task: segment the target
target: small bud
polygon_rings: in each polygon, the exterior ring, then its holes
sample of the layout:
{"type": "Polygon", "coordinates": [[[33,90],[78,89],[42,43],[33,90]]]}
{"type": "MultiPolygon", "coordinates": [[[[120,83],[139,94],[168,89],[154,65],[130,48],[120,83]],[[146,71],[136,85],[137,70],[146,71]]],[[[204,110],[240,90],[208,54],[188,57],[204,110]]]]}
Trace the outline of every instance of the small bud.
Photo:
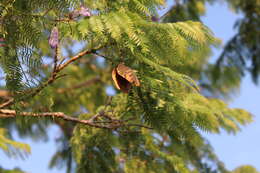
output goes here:
{"type": "Polygon", "coordinates": [[[159,18],[155,16],[152,16],[151,19],[153,22],[158,22],[159,20],[159,18]]]}
{"type": "Polygon", "coordinates": [[[0,38],[0,47],[4,47],[5,45],[5,40],[2,38],[0,38]]]}
{"type": "Polygon", "coordinates": [[[86,17],[90,17],[91,15],[90,10],[87,8],[83,6],[81,6],[79,12],[79,14],[86,17]]]}
{"type": "Polygon", "coordinates": [[[54,27],[51,32],[49,40],[49,45],[50,45],[52,49],[56,48],[59,42],[58,33],[58,28],[56,27],[54,27]]]}

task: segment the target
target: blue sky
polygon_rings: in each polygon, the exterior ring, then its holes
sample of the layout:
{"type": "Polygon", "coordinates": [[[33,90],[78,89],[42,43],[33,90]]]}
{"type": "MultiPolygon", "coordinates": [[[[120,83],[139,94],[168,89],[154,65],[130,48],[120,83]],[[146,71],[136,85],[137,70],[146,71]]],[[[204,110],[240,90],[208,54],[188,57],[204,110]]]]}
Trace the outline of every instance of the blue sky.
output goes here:
{"type": "MultiPolygon", "coordinates": [[[[229,135],[224,132],[220,135],[205,134],[213,146],[214,149],[219,158],[224,162],[228,169],[233,169],[238,166],[244,164],[250,164],[254,166],[260,171],[260,138],[258,137],[260,133],[260,116],[259,118],[260,110],[259,100],[260,92],[259,87],[255,86],[248,75],[243,80],[240,91],[234,98],[230,105],[232,107],[242,108],[247,110],[254,115],[255,122],[241,129],[243,130],[235,136],[233,135],[229,135]]],[[[49,170],[48,165],[49,160],[56,150],[55,140],[59,135],[59,129],[52,125],[49,129],[50,138],[48,143],[40,142],[34,142],[30,139],[21,139],[17,138],[18,141],[24,142],[30,144],[32,149],[32,154],[24,160],[18,159],[11,159],[5,156],[0,149],[0,165],[10,169],[17,166],[29,173],[61,173],[65,172],[64,168],[59,170],[55,169],[49,170]]],[[[233,27],[235,20],[242,16],[241,15],[237,15],[231,12],[227,7],[222,4],[216,4],[213,6],[209,6],[206,15],[203,19],[203,21],[208,27],[212,29],[216,36],[222,39],[224,43],[235,34],[233,27]]],[[[215,58],[220,52],[219,50],[215,50],[215,58]]]]}
{"type": "MultiPolygon", "coordinates": [[[[243,127],[241,132],[235,135],[231,135],[224,132],[220,135],[216,135],[208,134],[206,136],[214,147],[215,151],[221,161],[222,160],[224,162],[228,169],[233,169],[238,166],[244,164],[250,164],[257,168],[260,172],[260,140],[259,136],[260,132],[260,106],[259,102],[260,90],[259,86],[254,85],[249,75],[246,75],[242,82],[240,92],[235,95],[232,102],[230,103],[230,107],[237,108],[242,108],[248,111],[254,115],[254,122],[245,127],[243,127]]],[[[216,36],[222,39],[223,43],[227,42],[231,36],[235,34],[233,28],[235,20],[243,15],[237,15],[229,10],[228,11],[228,7],[224,7],[223,4],[217,4],[212,7],[208,7],[207,15],[203,18],[203,22],[213,31],[216,36]]],[[[215,56],[220,54],[220,50],[215,50],[215,56]]]]}

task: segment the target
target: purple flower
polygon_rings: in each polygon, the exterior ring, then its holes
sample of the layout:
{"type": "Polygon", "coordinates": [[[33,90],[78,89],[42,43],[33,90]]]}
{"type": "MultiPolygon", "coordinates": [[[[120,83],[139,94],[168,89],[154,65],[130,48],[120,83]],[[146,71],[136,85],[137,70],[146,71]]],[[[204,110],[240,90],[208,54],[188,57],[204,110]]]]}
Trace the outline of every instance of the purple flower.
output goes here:
{"type": "Polygon", "coordinates": [[[83,6],[81,6],[79,12],[79,14],[86,17],[90,17],[91,15],[90,10],[87,8],[83,6]]]}
{"type": "Polygon", "coordinates": [[[49,45],[50,45],[52,49],[56,48],[59,42],[58,33],[58,28],[56,27],[54,27],[51,32],[49,40],[49,45]]]}

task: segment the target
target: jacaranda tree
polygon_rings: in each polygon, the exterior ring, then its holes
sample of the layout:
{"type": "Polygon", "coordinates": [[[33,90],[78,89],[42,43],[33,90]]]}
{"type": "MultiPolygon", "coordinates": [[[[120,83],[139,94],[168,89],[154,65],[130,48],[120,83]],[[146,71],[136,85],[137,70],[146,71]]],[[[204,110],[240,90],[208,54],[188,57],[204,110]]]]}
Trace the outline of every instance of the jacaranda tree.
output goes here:
{"type": "MultiPolygon", "coordinates": [[[[211,53],[211,48],[217,46],[221,43],[200,20],[206,2],[214,2],[203,0],[176,1],[171,9],[164,0],[21,0],[2,0],[0,4],[0,64],[2,72],[0,96],[0,148],[10,156],[23,156],[31,151],[29,146],[12,140],[12,132],[17,132],[20,137],[30,137],[37,140],[46,139],[48,127],[55,125],[60,128],[61,133],[57,141],[57,152],[50,160],[50,167],[66,167],[67,172],[87,173],[85,172],[108,173],[124,172],[133,173],[163,172],[180,173],[225,173],[230,172],[214,153],[210,144],[202,135],[203,132],[218,133],[224,130],[230,133],[237,133],[241,127],[252,121],[251,115],[246,110],[229,108],[227,104],[220,99],[239,86],[240,78],[236,78],[238,72],[241,68],[224,63],[227,55],[228,45],[216,66],[207,63],[211,53]],[[163,16],[161,12],[163,8],[170,9],[163,16]]],[[[1,172],[20,173],[22,170],[4,170],[5,165],[1,165],[1,172]]],[[[232,0],[228,2],[239,9],[239,4],[232,0]]],[[[255,77],[258,71],[253,65],[252,71],[255,77]]],[[[250,48],[251,42],[242,46],[250,48]]],[[[234,171],[239,172],[243,167],[234,171]]],[[[243,37],[238,40],[243,42],[243,37]]]]}

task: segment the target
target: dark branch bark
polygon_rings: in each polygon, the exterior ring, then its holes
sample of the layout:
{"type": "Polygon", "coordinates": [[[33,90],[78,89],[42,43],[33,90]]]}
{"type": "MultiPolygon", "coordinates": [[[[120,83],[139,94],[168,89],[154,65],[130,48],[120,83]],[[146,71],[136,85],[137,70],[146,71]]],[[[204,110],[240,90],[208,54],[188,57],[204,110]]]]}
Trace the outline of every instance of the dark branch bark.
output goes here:
{"type": "Polygon", "coordinates": [[[94,127],[98,128],[102,128],[111,129],[116,128],[116,127],[104,125],[99,125],[94,123],[90,120],[81,120],[77,118],[69,116],[61,112],[48,112],[40,113],[24,112],[20,112],[18,113],[14,110],[4,109],[0,109],[0,118],[15,118],[16,116],[33,117],[53,117],[61,119],[72,122],[83,124],[94,127]]]}

